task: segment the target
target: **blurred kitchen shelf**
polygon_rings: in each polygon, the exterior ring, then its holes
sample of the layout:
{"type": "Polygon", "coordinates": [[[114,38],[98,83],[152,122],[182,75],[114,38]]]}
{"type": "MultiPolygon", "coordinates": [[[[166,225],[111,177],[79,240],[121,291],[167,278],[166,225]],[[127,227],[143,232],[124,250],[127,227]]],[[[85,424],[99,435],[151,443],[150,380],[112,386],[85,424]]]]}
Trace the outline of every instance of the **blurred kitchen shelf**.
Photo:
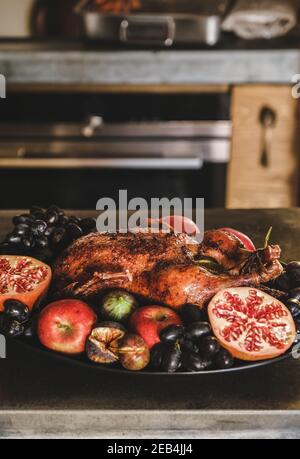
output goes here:
{"type": "Polygon", "coordinates": [[[249,83],[265,83],[290,84],[292,76],[300,73],[300,51],[298,34],[279,40],[246,42],[225,35],[219,45],[212,48],[200,47],[161,49],[123,48],[111,45],[91,44],[86,41],[18,41],[4,40],[0,41],[0,73],[6,77],[8,85],[101,85],[138,85],[223,85],[249,83]]]}

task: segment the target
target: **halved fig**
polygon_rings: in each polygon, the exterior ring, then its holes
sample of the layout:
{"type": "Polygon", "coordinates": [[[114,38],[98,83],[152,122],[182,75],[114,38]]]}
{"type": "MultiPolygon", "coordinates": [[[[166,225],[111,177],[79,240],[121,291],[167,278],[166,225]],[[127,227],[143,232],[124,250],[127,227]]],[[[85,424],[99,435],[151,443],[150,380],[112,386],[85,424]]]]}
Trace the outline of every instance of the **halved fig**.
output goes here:
{"type": "Polygon", "coordinates": [[[52,275],[50,267],[42,262],[33,258],[25,256],[4,255],[0,257],[0,312],[4,311],[4,304],[6,300],[17,300],[21,302],[31,310],[44,298],[48,290],[52,275]]]}
{"type": "Polygon", "coordinates": [[[119,348],[118,343],[120,339],[124,337],[125,333],[125,328],[121,325],[117,323],[111,322],[104,322],[104,323],[97,325],[92,331],[86,342],[86,350],[88,358],[92,361],[96,363],[107,363],[105,364],[113,363],[119,360],[119,348]]]}
{"type": "Polygon", "coordinates": [[[208,314],[213,331],[216,337],[224,348],[225,348],[235,357],[242,360],[251,361],[274,358],[286,352],[291,346],[295,340],[296,332],[294,321],[289,311],[284,304],[267,294],[255,288],[241,287],[239,288],[231,288],[222,290],[215,295],[208,305],[208,314]]]}

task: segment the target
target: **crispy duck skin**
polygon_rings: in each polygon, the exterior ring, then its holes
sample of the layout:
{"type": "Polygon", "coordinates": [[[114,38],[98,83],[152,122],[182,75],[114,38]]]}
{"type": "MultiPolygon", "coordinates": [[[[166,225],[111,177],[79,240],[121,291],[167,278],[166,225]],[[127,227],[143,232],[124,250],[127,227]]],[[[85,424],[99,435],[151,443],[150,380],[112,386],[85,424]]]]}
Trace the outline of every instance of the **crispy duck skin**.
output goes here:
{"type": "Polygon", "coordinates": [[[215,259],[230,275],[237,275],[248,272],[247,270],[254,271],[258,266],[267,265],[275,260],[279,260],[282,251],[278,245],[270,245],[263,249],[258,250],[253,254],[243,247],[241,243],[234,235],[223,230],[210,230],[205,232],[203,241],[199,249],[200,256],[206,256],[215,259]]]}
{"type": "Polygon", "coordinates": [[[279,246],[272,246],[253,252],[246,251],[236,238],[223,231],[217,230],[205,232],[203,243],[198,244],[195,240],[184,234],[147,233],[105,234],[94,233],[83,237],[76,241],[61,254],[54,266],[54,294],[58,297],[75,296],[92,300],[108,289],[121,288],[154,302],[162,303],[173,308],[179,308],[184,304],[191,303],[203,307],[211,297],[221,289],[240,286],[255,285],[272,280],[281,274],[283,268],[279,262],[280,250],[279,246]],[[215,274],[197,264],[197,259],[203,255],[215,258],[229,272],[222,274],[215,274]]]}

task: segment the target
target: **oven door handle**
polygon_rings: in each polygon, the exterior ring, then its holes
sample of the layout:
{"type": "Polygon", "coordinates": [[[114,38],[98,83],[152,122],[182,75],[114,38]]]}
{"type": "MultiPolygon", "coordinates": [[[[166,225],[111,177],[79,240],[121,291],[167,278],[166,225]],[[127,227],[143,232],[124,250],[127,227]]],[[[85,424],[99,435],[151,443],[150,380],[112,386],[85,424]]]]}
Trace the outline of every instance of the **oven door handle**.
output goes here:
{"type": "Polygon", "coordinates": [[[82,168],[103,169],[138,169],[145,170],[149,169],[158,170],[200,170],[203,166],[203,160],[199,157],[182,157],[142,158],[138,157],[124,158],[121,157],[115,158],[43,158],[39,157],[35,158],[0,158],[0,168],[16,168],[20,169],[24,168],[49,169],[78,169],[82,168]]]}

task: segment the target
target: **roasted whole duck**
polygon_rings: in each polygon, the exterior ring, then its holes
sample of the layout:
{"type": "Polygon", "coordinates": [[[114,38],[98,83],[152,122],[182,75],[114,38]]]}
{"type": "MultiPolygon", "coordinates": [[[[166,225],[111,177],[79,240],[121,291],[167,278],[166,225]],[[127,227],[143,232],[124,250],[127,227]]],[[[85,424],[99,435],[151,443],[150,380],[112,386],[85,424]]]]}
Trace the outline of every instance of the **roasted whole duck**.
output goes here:
{"type": "Polygon", "coordinates": [[[121,288],[147,299],[150,302],[161,303],[176,309],[185,304],[194,304],[202,308],[213,295],[224,288],[252,285],[256,286],[274,279],[282,273],[282,267],[279,261],[281,251],[279,246],[273,244],[255,252],[247,251],[236,237],[222,230],[205,231],[203,242],[199,243],[187,235],[181,234],[151,233],[145,232],[120,234],[103,234],[95,233],[82,237],[65,250],[54,265],[54,294],[58,297],[73,296],[93,300],[107,289],[121,288]],[[198,261],[203,256],[214,258],[225,270],[221,273],[215,273],[201,266],[198,261]]]}

